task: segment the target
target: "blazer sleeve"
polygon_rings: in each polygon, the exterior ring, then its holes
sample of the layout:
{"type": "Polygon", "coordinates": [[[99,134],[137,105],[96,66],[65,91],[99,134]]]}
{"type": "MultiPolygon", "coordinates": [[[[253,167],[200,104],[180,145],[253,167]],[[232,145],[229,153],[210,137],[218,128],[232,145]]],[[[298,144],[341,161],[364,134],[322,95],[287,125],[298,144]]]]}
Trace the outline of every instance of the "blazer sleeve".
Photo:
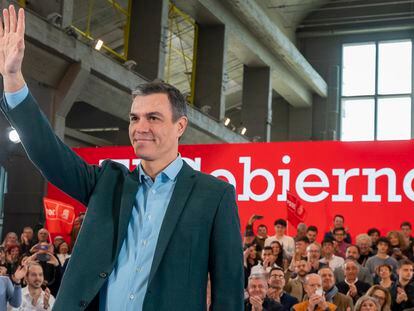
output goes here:
{"type": "Polygon", "coordinates": [[[235,192],[233,187],[229,185],[225,190],[218,207],[214,220],[210,241],[209,268],[211,283],[211,310],[215,310],[238,311],[243,310],[244,286],[243,262],[242,247],[240,224],[237,207],[235,199],[235,192]]]}
{"type": "Polygon", "coordinates": [[[39,108],[37,103],[30,93],[17,107],[10,109],[5,101],[4,94],[0,102],[0,108],[10,123],[18,133],[22,144],[29,158],[40,171],[45,178],[53,184],[68,194],[84,204],[87,205],[91,193],[95,185],[99,173],[101,169],[98,167],[89,165],[76,154],[57,137],[46,117],[39,108]]]}

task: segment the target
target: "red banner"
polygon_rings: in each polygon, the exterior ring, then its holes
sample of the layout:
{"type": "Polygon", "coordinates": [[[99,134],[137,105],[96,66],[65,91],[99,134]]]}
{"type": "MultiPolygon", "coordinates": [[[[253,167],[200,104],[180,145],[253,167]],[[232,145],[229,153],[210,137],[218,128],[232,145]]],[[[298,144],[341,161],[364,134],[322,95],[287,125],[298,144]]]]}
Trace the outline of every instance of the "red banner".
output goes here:
{"type": "MultiPolygon", "coordinates": [[[[335,214],[342,214],[345,218],[345,225],[349,228],[352,235],[367,231],[369,227],[377,227],[383,234],[392,229],[398,229],[401,222],[407,220],[414,221],[414,191],[413,187],[414,171],[414,140],[410,141],[374,142],[305,142],[197,145],[180,146],[180,151],[183,157],[193,168],[226,180],[236,187],[240,217],[243,227],[253,212],[265,217],[256,223],[266,224],[273,235],[273,221],[280,217],[287,219],[287,195],[289,190],[300,202],[302,208],[306,208],[305,224],[315,225],[322,231],[329,227],[335,214]]],[[[106,148],[80,148],[74,150],[89,163],[98,164],[105,159],[109,158],[119,162],[132,169],[140,162],[135,157],[132,147],[110,147],[106,148]]],[[[54,189],[50,189],[49,196],[58,199],[62,198],[54,189]]],[[[77,202],[64,200],[80,211],[82,208],[77,202]]],[[[290,235],[296,232],[290,224],[288,228],[290,235]]],[[[321,231],[318,238],[323,237],[321,231]]]]}
{"type": "Polygon", "coordinates": [[[70,236],[74,221],[75,217],[75,212],[74,207],[68,204],[55,200],[48,198],[44,198],[44,205],[46,220],[46,226],[51,236],[52,240],[57,235],[61,235],[69,244],[70,240],[70,236]]]}

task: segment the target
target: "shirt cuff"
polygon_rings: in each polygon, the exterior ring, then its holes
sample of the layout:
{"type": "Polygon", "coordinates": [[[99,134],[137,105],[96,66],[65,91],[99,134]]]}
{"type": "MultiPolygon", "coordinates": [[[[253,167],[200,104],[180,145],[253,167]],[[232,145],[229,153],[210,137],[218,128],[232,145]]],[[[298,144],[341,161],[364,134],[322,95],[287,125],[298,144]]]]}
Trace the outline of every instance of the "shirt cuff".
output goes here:
{"type": "Polygon", "coordinates": [[[26,84],[21,88],[21,89],[15,92],[9,93],[11,92],[6,92],[4,93],[7,105],[8,105],[10,109],[12,109],[19,105],[27,96],[29,92],[29,90],[26,84]]]}

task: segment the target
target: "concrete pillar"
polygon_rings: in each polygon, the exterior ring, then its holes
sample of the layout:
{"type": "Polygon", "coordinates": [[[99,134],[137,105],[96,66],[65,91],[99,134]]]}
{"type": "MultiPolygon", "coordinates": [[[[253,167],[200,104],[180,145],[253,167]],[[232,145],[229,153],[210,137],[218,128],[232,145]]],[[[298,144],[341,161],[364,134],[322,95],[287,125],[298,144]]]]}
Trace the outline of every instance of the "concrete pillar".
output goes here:
{"type": "Polygon", "coordinates": [[[166,40],[168,25],[168,0],[133,0],[130,21],[130,26],[128,53],[128,59],[133,60],[137,63],[136,71],[146,78],[150,80],[158,78],[163,80],[166,52],[166,40]]]}
{"type": "Polygon", "coordinates": [[[251,138],[259,137],[258,141],[270,142],[270,134],[272,119],[272,94],[270,70],[270,67],[249,67],[245,65],[243,75],[242,115],[242,126],[246,127],[247,131],[246,135],[251,138]]]}
{"type": "Polygon", "coordinates": [[[285,99],[280,96],[274,96],[272,100],[272,116],[271,137],[271,141],[288,141],[289,135],[289,103],[285,99]]]}
{"type": "Polygon", "coordinates": [[[339,85],[340,81],[340,70],[339,66],[332,66],[329,68],[328,87],[327,110],[326,117],[326,130],[324,138],[326,140],[338,140],[340,131],[339,125],[340,111],[340,89],[339,85]]]}
{"type": "Polygon", "coordinates": [[[223,93],[223,82],[226,47],[226,34],[224,25],[199,25],[198,32],[198,37],[196,63],[196,72],[194,96],[194,105],[206,112],[211,116],[219,120],[224,119],[225,105],[223,93]]]}

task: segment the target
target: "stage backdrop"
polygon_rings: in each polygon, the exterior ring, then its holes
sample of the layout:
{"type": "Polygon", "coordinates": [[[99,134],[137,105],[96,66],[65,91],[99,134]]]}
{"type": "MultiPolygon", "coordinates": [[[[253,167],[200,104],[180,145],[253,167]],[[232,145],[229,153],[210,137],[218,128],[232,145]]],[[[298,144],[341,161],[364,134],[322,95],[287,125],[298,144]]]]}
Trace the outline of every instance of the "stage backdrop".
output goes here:
{"type": "MultiPolygon", "coordinates": [[[[378,227],[384,235],[390,229],[398,229],[401,222],[407,220],[414,222],[414,140],[409,141],[377,142],[297,142],[275,143],[191,145],[180,146],[180,154],[193,168],[226,180],[236,187],[238,206],[243,231],[248,218],[254,213],[265,216],[257,224],[263,223],[268,226],[270,234],[274,234],[273,221],[279,217],[286,218],[288,214],[286,201],[287,197],[299,202],[300,209],[296,211],[307,225],[315,225],[322,231],[328,229],[335,214],[342,214],[345,218],[345,223],[353,237],[371,227],[378,227]]],[[[113,159],[134,170],[138,163],[131,147],[107,147],[103,148],[79,148],[74,150],[89,163],[98,164],[105,159],[113,159]]],[[[58,192],[55,188],[49,186],[48,197],[66,202],[74,206],[77,213],[84,210],[83,206],[58,192]]],[[[290,234],[296,233],[291,222],[288,228],[290,234]]],[[[319,238],[323,237],[320,231],[319,238]]],[[[288,200],[291,207],[292,202],[288,200]]]]}

